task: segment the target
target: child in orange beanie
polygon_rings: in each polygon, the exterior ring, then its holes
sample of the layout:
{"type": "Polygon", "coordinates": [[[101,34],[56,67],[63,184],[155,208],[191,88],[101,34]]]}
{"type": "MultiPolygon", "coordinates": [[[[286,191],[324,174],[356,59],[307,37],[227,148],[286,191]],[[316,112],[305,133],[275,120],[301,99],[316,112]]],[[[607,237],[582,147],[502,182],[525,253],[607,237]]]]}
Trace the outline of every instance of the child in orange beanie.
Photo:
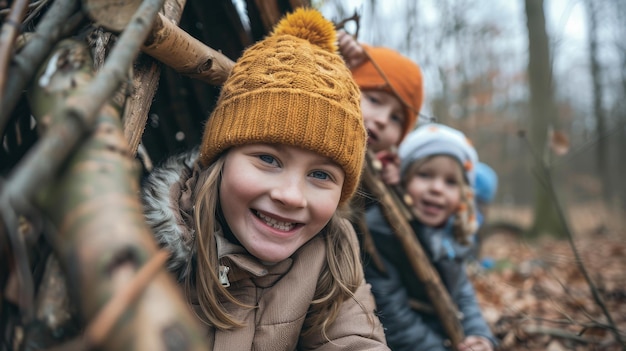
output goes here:
{"type": "Polygon", "coordinates": [[[358,43],[353,36],[343,31],[338,31],[338,40],[340,51],[361,91],[361,106],[364,123],[368,133],[368,149],[376,154],[377,158],[383,162],[382,179],[389,184],[395,184],[399,182],[398,166],[400,162],[396,155],[395,150],[408,132],[414,129],[424,96],[423,79],[420,67],[411,60],[398,52],[389,48],[358,43]]]}
{"type": "Polygon", "coordinates": [[[348,202],[358,187],[364,159],[367,136],[361,116],[358,87],[337,51],[335,27],[316,10],[300,8],[280,21],[271,35],[247,49],[236,63],[222,89],[216,106],[207,122],[199,150],[174,157],[152,172],[143,184],[142,195],[146,218],[161,245],[171,250],[169,268],[183,285],[191,307],[206,327],[209,350],[388,350],[381,325],[374,313],[374,300],[364,278],[356,235],[347,221],[338,214],[337,207],[348,202]]]}

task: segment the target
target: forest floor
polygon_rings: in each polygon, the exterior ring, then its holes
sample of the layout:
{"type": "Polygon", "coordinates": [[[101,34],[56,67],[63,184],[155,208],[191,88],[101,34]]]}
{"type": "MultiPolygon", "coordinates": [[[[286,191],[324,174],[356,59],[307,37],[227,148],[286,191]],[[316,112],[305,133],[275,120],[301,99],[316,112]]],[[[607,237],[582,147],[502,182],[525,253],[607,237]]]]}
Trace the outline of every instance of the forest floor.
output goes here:
{"type": "MultiPolygon", "coordinates": [[[[569,215],[575,246],[602,302],[598,303],[575,257],[570,241],[543,237],[532,242],[513,232],[502,229],[493,231],[484,239],[480,255],[482,264],[474,263],[468,267],[485,317],[495,334],[501,341],[501,350],[545,350],[550,351],[573,350],[600,350],[604,351],[625,350],[626,346],[619,344],[606,314],[608,313],[621,336],[622,341],[626,340],[626,229],[622,213],[609,215],[598,206],[589,205],[570,210],[569,215]]],[[[529,210],[498,208],[494,207],[489,214],[489,223],[502,222],[513,223],[522,228],[528,227],[532,216],[529,210]]]]}

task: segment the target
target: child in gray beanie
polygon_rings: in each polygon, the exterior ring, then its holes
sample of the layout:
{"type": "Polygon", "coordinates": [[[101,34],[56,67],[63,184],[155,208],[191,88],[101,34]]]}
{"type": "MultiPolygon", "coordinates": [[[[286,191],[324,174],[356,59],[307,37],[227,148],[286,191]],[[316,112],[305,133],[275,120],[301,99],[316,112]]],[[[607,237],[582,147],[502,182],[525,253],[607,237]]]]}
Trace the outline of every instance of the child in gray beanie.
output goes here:
{"type": "MultiPolygon", "coordinates": [[[[417,220],[411,226],[462,315],[461,323],[466,337],[459,345],[455,345],[457,350],[493,351],[497,342],[483,317],[475,295],[474,289],[466,274],[465,260],[471,255],[471,244],[478,227],[475,201],[472,189],[475,181],[475,168],[478,163],[478,155],[471,143],[462,132],[441,124],[431,123],[420,126],[409,134],[399,146],[401,186],[412,200],[412,209],[417,220]]],[[[381,321],[386,331],[387,342],[393,350],[447,350],[450,346],[441,323],[435,313],[418,307],[431,305],[424,286],[416,277],[400,243],[378,207],[371,207],[366,214],[366,220],[372,237],[384,263],[386,272],[380,272],[372,265],[366,265],[366,279],[372,286],[381,321]]]]}
{"type": "Polygon", "coordinates": [[[401,184],[413,200],[413,211],[421,222],[430,226],[438,227],[447,223],[448,219],[453,220],[454,234],[459,242],[465,244],[469,243],[469,238],[475,233],[478,228],[473,190],[476,177],[475,169],[478,163],[478,155],[471,143],[461,131],[441,124],[431,123],[422,126],[410,133],[400,146],[398,153],[401,161],[400,170],[401,184]],[[429,185],[437,185],[434,178],[437,174],[424,174],[425,169],[430,172],[437,173],[442,162],[450,167],[443,167],[444,185],[455,185],[441,190],[452,190],[452,194],[445,191],[444,195],[452,195],[451,201],[443,203],[424,193],[423,187],[429,185]],[[432,167],[424,167],[433,163],[437,163],[432,167]]]}

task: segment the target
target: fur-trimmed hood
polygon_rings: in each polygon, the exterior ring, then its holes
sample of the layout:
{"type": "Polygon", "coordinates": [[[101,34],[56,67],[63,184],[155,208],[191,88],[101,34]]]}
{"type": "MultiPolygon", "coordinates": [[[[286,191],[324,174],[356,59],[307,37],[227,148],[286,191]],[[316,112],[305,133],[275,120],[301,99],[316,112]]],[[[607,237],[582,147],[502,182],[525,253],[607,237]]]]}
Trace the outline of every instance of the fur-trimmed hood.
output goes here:
{"type": "Polygon", "coordinates": [[[168,249],[171,255],[168,264],[168,270],[175,273],[180,281],[190,273],[191,266],[190,262],[195,254],[194,243],[195,238],[190,209],[192,208],[189,197],[199,172],[196,162],[198,155],[198,148],[170,157],[157,167],[142,181],[141,196],[146,221],[152,230],[155,238],[160,246],[168,249]]]}

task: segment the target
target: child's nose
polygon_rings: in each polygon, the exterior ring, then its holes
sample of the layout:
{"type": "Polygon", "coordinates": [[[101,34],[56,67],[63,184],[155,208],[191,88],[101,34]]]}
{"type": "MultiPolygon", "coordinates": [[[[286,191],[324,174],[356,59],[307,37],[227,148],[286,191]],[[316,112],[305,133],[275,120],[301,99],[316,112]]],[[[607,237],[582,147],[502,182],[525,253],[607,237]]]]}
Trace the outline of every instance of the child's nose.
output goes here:
{"type": "Polygon", "coordinates": [[[375,122],[381,129],[385,127],[389,122],[391,118],[391,111],[387,111],[387,109],[381,108],[378,113],[377,112],[374,116],[374,120],[375,122]]]}
{"type": "Polygon", "coordinates": [[[431,185],[431,190],[438,192],[441,192],[444,188],[444,182],[443,180],[439,178],[436,178],[432,180],[431,185]]]}
{"type": "Polygon", "coordinates": [[[303,190],[304,184],[300,179],[294,179],[294,177],[284,177],[282,181],[277,182],[277,183],[270,192],[270,196],[273,200],[278,202],[287,207],[300,208],[306,207],[307,203],[304,188],[303,190]]]}

